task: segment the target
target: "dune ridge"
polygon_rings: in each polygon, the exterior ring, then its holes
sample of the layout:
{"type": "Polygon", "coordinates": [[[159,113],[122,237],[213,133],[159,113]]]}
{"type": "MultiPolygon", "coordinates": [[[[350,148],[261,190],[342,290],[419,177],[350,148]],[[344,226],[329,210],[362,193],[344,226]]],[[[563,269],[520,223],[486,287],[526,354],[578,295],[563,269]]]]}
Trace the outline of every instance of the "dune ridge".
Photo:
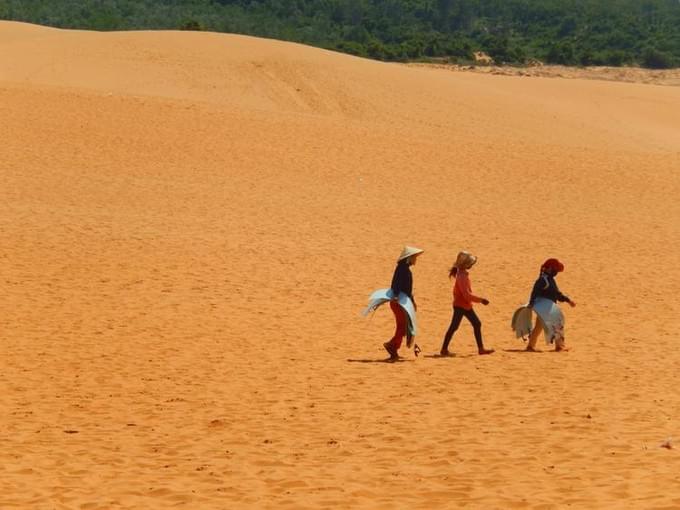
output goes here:
{"type": "Polygon", "coordinates": [[[330,506],[360,508],[558,508],[677,507],[678,450],[659,447],[667,437],[677,436],[680,399],[674,385],[680,362],[676,349],[680,195],[680,88],[643,84],[483,75],[378,63],[288,43],[231,35],[177,32],[92,33],[0,22],[0,163],[0,253],[3,263],[0,326],[2,332],[0,508],[317,508],[330,506]],[[526,299],[541,260],[557,255],[567,267],[557,282],[579,305],[566,311],[569,353],[525,355],[509,330],[510,314],[526,299]],[[427,250],[414,270],[424,357],[386,365],[381,345],[391,334],[392,320],[385,309],[366,321],[358,316],[371,290],[388,285],[394,261],[404,243],[427,250]],[[498,351],[488,358],[476,357],[470,327],[464,324],[452,343],[457,359],[434,359],[450,317],[450,285],[445,276],[457,250],[466,248],[480,257],[471,275],[475,291],[491,299],[490,307],[478,307],[488,344],[498,351]]]}

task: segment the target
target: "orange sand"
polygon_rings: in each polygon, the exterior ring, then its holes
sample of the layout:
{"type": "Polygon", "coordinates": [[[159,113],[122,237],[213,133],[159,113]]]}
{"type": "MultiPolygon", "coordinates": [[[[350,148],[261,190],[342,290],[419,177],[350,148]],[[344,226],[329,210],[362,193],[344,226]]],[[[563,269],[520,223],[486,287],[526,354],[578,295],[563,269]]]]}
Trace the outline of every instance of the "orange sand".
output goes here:
{"type": "Polygon", "coordinates": [[[680,394],[677,389],[680,263],[680,88],[606,81],[497,76],[385,64],[292,44],[232,35],[166,32],[102,33],[64,31],[0,22],[0,312],[0,509],[441,508],[680,508],[680,394]],[[524,354],[508,327],[513,309],[525,302],[542,259],[558,256],[567,268],[557,281],[579,306],[566,309],[568,354],[524,354]],[[414,270],[424,356],[387,365],[382,345],[393,329],[390,312],[381,308],[370,321],[358,316],[372,290],[389,285],[395,258],[406,243],[427,249],[414,270]],[[477,307],[492,356],[476,357],[471,328],[465,323],[452,343],[457,359],[434,359],[451,314],[447,268],[462,247],[480,256],[471,274],[474,290],[492,300],[489,307],[477,307]],[[658,446],[673,435],[679,439],[674,450],[658,446]]]}

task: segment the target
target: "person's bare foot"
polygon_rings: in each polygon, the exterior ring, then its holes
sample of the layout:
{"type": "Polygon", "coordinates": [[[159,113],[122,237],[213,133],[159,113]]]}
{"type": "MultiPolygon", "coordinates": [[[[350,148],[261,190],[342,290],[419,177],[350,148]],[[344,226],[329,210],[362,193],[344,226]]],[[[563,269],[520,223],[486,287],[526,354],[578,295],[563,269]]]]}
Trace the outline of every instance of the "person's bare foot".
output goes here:
{"type": "Polygon", "coordinates": [[[527,346],[525,350],[527,352],[537,352],[537,351],[534,347],[528,346],[527,346]]]}
{"type": "Polygon", "coordinates": [[[442,349],[440,352],[440,356],[445,357],[455,357],[455,353],[453,353],[445,349],[442,349]]]}
{"type": "Polygon", "coordinates": [[[496,351],[493,349],[481,349],[478,351],[479,355],[486,355],[494,353],[496,351]]]}
{"type": "Polygon", "coordinates": [[[390,356],[390,360],[393,361],[400,359],[396,350],[392,344],[388,341],[383,344],[384,347],[390,356]]]}
{"type": "Polygon", "coordinates": [[[555,348],[555,352],[568,352],[569,350],[569,348],[565,346],[560,346],[562,347],[557,347],[555,348]]]}

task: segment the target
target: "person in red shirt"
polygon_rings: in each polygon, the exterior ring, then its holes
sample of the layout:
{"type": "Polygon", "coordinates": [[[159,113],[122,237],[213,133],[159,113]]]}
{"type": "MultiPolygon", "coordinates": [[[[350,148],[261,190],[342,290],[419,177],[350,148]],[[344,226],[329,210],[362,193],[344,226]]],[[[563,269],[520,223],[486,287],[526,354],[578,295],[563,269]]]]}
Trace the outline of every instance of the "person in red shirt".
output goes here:
{"type": "Polygon", "coordinates": [[[478,261],[476,257],[467,252],[463,251],[458,254],[455,264],[451,269],[449,275],[450,278],[455,278],[453,289],[453,316],[449,327],[445,335],[442,347],[440,353],[443,356],[452,356],[448,349],[449,344],[454,334],[459,327],[463,317],[467,318],[473,327],[475,339],[477,344],[479,354],[484,355],[493,353],[494,349],[486,349],[483,344],[481,329],[481,322],[473,308],[473,303],[477,302],[487,306],[490,302],[486,299],[477,296],[472,293],[468,270],[478,261]]]}

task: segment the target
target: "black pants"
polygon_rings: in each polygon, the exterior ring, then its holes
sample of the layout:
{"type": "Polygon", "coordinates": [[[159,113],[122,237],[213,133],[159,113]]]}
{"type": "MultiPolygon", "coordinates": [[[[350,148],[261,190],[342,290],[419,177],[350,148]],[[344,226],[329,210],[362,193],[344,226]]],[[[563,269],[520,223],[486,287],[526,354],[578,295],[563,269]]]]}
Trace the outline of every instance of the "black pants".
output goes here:
{"type": "Polygon", "coordinates": [[[475,339],[479,350],[483,349],[483,344],[481,330],[481,322],[473,309],[468,310],[458,307],[454,307],[453,316],[451,322],[444,339],[442,350],[447,350],[452,337],[459,327],[463,317],[466,317],[473,327],[475,339]]]}

